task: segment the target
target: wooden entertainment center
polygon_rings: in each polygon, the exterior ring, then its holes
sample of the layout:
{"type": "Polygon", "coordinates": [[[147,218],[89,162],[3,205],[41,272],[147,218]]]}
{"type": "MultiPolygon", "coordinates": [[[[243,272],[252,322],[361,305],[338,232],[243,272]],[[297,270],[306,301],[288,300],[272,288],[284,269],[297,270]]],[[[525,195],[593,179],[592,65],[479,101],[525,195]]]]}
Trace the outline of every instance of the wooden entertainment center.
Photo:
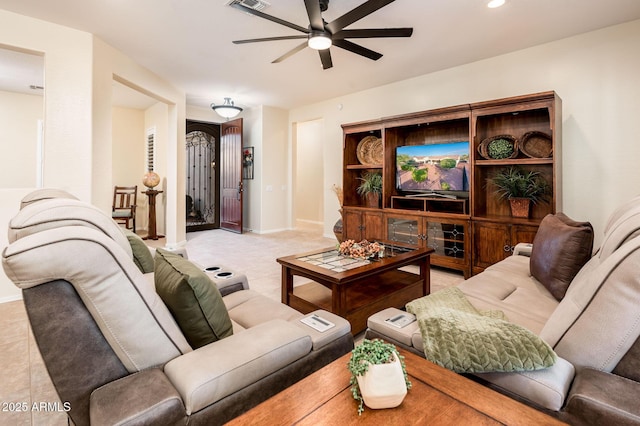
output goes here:
{"type": "Polygon", "coordinates": [[[461,105],[343,125],[343,235],[345,239],[390,241],[394,243],[411,247],[430,247],[435,250],[431,257],[431,264],[462,271],[466,277],[479,272],[510,255],[516,242],[532,242],[542,217],[561,210],[561,100],[554,91],[461,105]],[[470,141],[469,170],[468,193],[453,199],[438,197],[411,197],[396,188],[396,148],[400,146],[444,143],[454,141],[470,141]],[[528,219],[518,219],[511,216],[508,200],[498,200],[488,179],[500,171],[514,165],[525,171],[540,172],[552,191],[547,202],[533,205],[528,219]],[[380,208],[369,208],[365,201],[356,191],[363,173],[380,171],[383,183],[380,208]],[[513,157],[496,159],[488,158],[480,149],[482,141],[501,136],[510,137],[515,143],[516,148],[513,157]],[[377,152],[368,156],[363,153],[363,142],[369,143],[368,148],[377,152]],[[534,142],[542,141],[543,149],[532,149],[534,142]]]}

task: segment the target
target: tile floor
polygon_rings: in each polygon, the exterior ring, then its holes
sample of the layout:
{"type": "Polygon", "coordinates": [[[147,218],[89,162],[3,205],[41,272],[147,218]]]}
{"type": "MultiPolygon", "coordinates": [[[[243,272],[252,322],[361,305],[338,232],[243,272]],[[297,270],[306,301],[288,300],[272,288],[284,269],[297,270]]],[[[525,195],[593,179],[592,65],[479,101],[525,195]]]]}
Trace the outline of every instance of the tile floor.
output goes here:
{"type": "MultiPolygon", "coordinates": [[[[42,425],[50,426],[67,425],[67,417],[51,382],[30,329],[22,301],[0,303],[0,425],[42,425]]],[[[247,233],[242,235],[220,230],[187,233],[187,251],[190,259],[204,266],[222,265],[246,274],[251,288],[280,302],[280,266],[274,259],[278,257],[335,245],[335,239],[329,239],[308,231],[287,231],[262,235],[247,233]]],[[[432,269],[432,291],[458,283],[463,279],[460,274],[432,269]]],[[[161,247],[165,244],[162,240],[148,242],[153,246],[161,247]]]]}

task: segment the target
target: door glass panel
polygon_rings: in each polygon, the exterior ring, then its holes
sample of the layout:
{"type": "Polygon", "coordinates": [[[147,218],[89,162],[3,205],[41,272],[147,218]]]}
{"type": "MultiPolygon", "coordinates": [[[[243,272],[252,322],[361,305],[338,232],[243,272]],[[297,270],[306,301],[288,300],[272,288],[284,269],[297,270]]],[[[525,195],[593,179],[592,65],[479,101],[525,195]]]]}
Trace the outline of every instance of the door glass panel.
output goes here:
{"type": "Polygon", "coordinates": [[[429,222],[427,232],[427,246],[435,250],[435,254],[455,258],[464,258],[465,251],[464,242],[464,226],[455,224],[434,222],[429,222]]]}
{"type": "Polygon", "coordinates": [[[186,168],[187,172],[186,187],[186,203],[187,227],[215,223],[215,176],[214,172],[216,160],[215,155],[215,137],[202,131],[192,131],[186,135],[186,168]]]}
{"type": "Polygon", "coordinates": [[[392,242],[396,242],[414,245],[419,245],[418,236],[418,220],[406,219],[387,217],[388,240],[392,242]]]}

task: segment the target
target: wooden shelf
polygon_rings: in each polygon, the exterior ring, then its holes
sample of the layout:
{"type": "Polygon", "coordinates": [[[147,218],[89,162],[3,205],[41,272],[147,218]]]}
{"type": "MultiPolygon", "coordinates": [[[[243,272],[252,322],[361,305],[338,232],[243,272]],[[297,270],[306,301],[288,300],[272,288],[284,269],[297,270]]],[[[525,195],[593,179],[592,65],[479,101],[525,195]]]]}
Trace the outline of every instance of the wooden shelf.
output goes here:
{"type": "Polygon", "coordinates": [[[490,160],[476,160],[475,165],[480,167],[485,166],[498,166],[521,165],[554,165],[554,158],[520,158],[518,159],[512,159],[490,160]]]}
{"type": "Polygon", "coordinates": [[[436,197],[419,197],[391,196],[391,209],[412,210],[427,212],[447,213],[468,214],[468,199],[451,199],[436,197]]]}
{"type": "MultiPolygon", "coordinates": [[[[343,125],[343,179],[344,199],[343,208],[344,237],[351,239],[369,236],[381,236],[386,239],[391,232],[403,232],[402,237],[408,239],[413,247],[423,247],[429,244],[424,228],[429,221],[462,226],[466,235],[463,259],[449,260],[435,252],[432,257],[432,264],[461,270],[467,275],[471,271],[478,272],[504,257],[503,248],[512,245],[512,240],[531,240],[542,217],[562,210],[561,189],[562,139],[562,100],[552,91],[544,92],[448,107],[343,125]],[[403,146],[446,143],[452,141],[470,141],[468,199],[449,200],[433,197],[405,197],[396,187],[396,149],[403,146]],[[533,205],[529,219],[511,218],[509,203],[496,197],[491,179],[502,167],[517,166],[528,172],[539,173],[547,182],[552,190],[548,202],[533,205]],[[478,148],[483,140],[500,135],[510,135],[518,141],[531,132],[540,132],[549,136],[551,141],[551,158],[531,158],[521,151],[512,159],[486,159],[479,155],[478,148]],[[379,170],[382,174],[383,186],[380,214],[376,216],[373,211],[362,212],[355,207],[365,205],[354,189],[361,183],[358,179],[364,170],[379,170]],[[381,165],[367,166],[359,164],[356,147],[362,139],[372,134],[383,140],[384,157],[381,165]],[[416,229],[390,230],[388,224],[391,219],[414,221],[416,229]]],[[[444,240],[434,242],[441,245],[450,243],[444,240]]]]}
{"type": "Polygon", "coordinates": [[[382,169],[384,165],[364,165],[360,164],[354,165],[356,164],[352,165],[347,165],[346,168],[348,170],[355,170],[374,169],[382,169]]]}

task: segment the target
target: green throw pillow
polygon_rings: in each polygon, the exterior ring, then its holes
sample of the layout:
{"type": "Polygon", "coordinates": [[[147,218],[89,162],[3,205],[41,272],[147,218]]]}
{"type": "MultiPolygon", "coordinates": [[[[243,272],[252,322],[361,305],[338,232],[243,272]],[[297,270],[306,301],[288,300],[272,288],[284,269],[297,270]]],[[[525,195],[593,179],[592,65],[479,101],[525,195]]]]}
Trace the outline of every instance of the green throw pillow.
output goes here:
{"type": "Polygon", "coordinates": [[[174,317],[190,345],[195,349],[229,336],[233,333],[231,321],[219,290],[206,274],[188,260],[179,255],[158,248],[155,258],[155,271],[154,275],[156,290],[174,317]]]}
{"type": "Polygon", "coordinates": [[[133,261],[142,273],[147,273],[154,272],[154,260],[149,249],[140,236],[127,229],[121,228],[127,238],[133,254],[133,261]]]}

